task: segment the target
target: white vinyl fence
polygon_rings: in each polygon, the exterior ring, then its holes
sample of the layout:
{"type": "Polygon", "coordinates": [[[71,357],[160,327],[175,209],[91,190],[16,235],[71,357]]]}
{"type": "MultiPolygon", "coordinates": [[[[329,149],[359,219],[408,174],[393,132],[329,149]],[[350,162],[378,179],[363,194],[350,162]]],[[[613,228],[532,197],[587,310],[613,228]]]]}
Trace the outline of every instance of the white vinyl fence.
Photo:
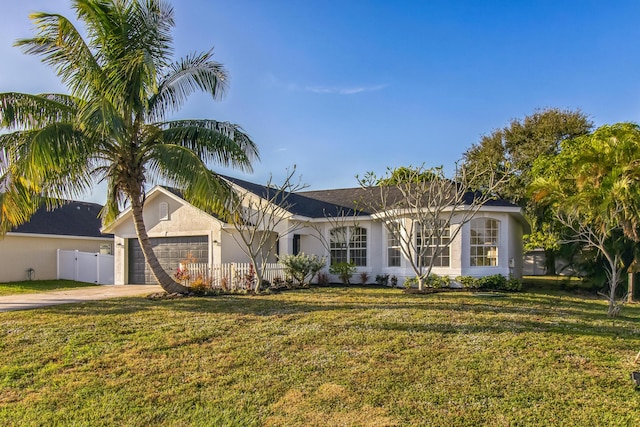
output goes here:
{"type": "Polygon", "coordinates": [[[97,253],[90,253],[57,249],[57,278],[97,284],[114,284],[114,256],[97,253]]]}
{"type": "MultiPolygon", "coordinates": [[[[187,272],[187,279],[183,281],[187,285],[191,284],[196,280],[200,279],[210,283],[211,287],[215,289],[233,290],[244,289],[253,289],[256,282],[256,277],[255,268],[249,263],[236,263],[216,264],[210,267],[208,263],[190,263],[180,265],[180,269],[187,272]]],[[[284,281],[288,279],[283,265],[279,263],[267,263],[263,275],[263,279],[273,283],[279,280],[284,281]]]]}

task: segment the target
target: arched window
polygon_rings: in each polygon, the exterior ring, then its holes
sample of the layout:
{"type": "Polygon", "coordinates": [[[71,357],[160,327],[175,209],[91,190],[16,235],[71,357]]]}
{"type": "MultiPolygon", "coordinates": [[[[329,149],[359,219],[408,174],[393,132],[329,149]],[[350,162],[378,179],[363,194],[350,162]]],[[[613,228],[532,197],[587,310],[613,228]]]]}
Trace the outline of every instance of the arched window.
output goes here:
{"type": "Polygon", "coordinates": [[[367,229],[360,227],[340,227],[330,230],[330,247],[331,265],[343,262],[350,262],[357,266],[366,266],[367,250],[367,229]]]}
{"type": "Polygon", "coordinates": [[[166,202],[160,202],[159,205],[159,219],[162,220],[169,220],[169,214],[168,203],[166,202]]]}
{"type": "Polygon", "coordinates": [[[498,266],[498,251],[499,243],[500,221],[488,218],[475,218],[470,223],[471,228],[470,243],[470,266],[498,266]]]}

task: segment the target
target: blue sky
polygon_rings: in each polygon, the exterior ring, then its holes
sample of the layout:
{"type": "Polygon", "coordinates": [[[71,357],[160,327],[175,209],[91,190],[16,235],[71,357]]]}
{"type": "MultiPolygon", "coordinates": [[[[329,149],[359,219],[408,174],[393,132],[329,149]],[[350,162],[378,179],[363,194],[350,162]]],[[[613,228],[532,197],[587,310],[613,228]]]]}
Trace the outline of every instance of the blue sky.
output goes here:
{"type": "MultiPolygon", "coordinates": [[[[193,96],[177,117],[219,119],[241,124],[258,145],[262,156],[252,176],[211,166],[215,170],[263,184],[271,173],[277,183],[287,167],[296,164],[303,181],[313,189],[357,186],[354,176],[371,170],[381,175],[387,167],[410,165],[445,166],[448,170],[480,136],[543,107],[581,109],[598,125],[623,121],[637,121],[640,113],[640,1],[365,1],[245,0],[222,1],[174,0],[176,24],[174,33],[176,56],[214,48],[215,58],[225,65],[231,77],[230,91],[221,103],[202,95],[193,96]]],[[[72,15],[66,0],[24,0],[3,5],[3,25],[0,29],[0,91],[40,92],[63,91],[53,71],[11,46],[17,38],[31,36],[30,11],[42,10],[72,15]]],[[[85,198],[104,204],[104,191],[99,187],[85,198]]]]}

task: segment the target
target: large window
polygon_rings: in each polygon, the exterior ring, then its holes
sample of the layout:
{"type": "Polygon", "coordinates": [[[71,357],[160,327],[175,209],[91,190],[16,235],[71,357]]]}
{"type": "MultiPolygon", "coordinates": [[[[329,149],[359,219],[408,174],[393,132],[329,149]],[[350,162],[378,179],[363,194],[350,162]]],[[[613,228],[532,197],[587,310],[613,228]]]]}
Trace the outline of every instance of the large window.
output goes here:
{"type": "Polygon", "coordinates": [[[485,218],[477,218],[472,220],[470,224],[471,228],[470,247],[470,266],[498,266],[498,260],[499,230],[500,223],[498,220],[485,218]]]}
{"type": "Polygon", "coordinates": [[[387,257],[388,267],[399,267],[401,264],[401,251],[399,234],[401,229],[399,223],[396,222],[392,222],[387,225],[387,257]]]}
{"type": "Polygon", "coordinates": [[[416,232],[418,256],[422,255],[422,259],[417,263],[421,266],[426,266],[430,264],[433,258],[432,266],[437,267],[450,267],[450,226],[448,222],[442,219],[435,221],[430,221],[427,223],[417,225],[416,232]]]}
{"type": "Polygon", "coordinates": [[[330,230],[330,245],[331,265],[343,262],[350,262],[357,266],[366,266],[367,250],[367,229],[360,227],[341,227],[330,230]]]}

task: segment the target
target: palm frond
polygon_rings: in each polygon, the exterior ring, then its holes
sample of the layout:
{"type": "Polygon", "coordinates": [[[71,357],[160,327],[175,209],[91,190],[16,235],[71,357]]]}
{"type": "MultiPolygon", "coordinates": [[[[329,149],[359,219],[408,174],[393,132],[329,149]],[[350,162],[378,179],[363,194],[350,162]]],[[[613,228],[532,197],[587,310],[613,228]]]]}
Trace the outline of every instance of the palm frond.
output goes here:
{"type": "Polygon", "coordinates": [[[182,146],[171,144],[157,144],[151,149],[152,159],[147,163],[149,172],[158,178],[182,190],[187,201],[208,212],[220,215],[224,214],[232,193],[229,184],[220,177],[208,169],[205,163],[191,150],[182,146]]]}
{"type": "Polygon", "coordinates": [[[252,171],[252,162],[259,159],[259,153],[256,145],[240,126],[226,122],[221,122],[213,120],[180,120],[158,124],[163,129],[162,136],[164,142],[179,145],[191,150],[205,162],[213,162],[222,166],[232,166],[247,171],[252,171]]]}
{"type": "Polygon", "coordinates": [[[162,120],[168,113],[178,110],[190,95],[197,91],[201,91],[210,94],[215,99],[222,98],[228,86],[228,78],[227,73],[222,64],[211,60],[212,50],[207,52],[188,56],[170,65],[167,70],[166,74],[162,77],[158,86],[158,92],[149,101],[149,114],[151,120],[162,120]]]}
{"type": "Polygon", "coordinates": [[[11,93],[0,93],[0,125],[10,130],[31,129],[40,127],[57,122],[70,122],[77,110],[78,100],[70,96],[59,94],[43,94],[37,95],[9,92],[11,93]]]}
{"type": "Polygon", "coordinates": [[[71,22],[60,14],[34,13],[30,17],[38,29],[37,37],[17,40],[15,45],[21,47],[25,53],[34,55],[41,56],[44,63],[54,68],[64,84],[71,90],[71,94],[79,98],[85,99],[102,91],[101,83],[104,79],[101,68],[96,59],[80,34],[71,22]]]}

